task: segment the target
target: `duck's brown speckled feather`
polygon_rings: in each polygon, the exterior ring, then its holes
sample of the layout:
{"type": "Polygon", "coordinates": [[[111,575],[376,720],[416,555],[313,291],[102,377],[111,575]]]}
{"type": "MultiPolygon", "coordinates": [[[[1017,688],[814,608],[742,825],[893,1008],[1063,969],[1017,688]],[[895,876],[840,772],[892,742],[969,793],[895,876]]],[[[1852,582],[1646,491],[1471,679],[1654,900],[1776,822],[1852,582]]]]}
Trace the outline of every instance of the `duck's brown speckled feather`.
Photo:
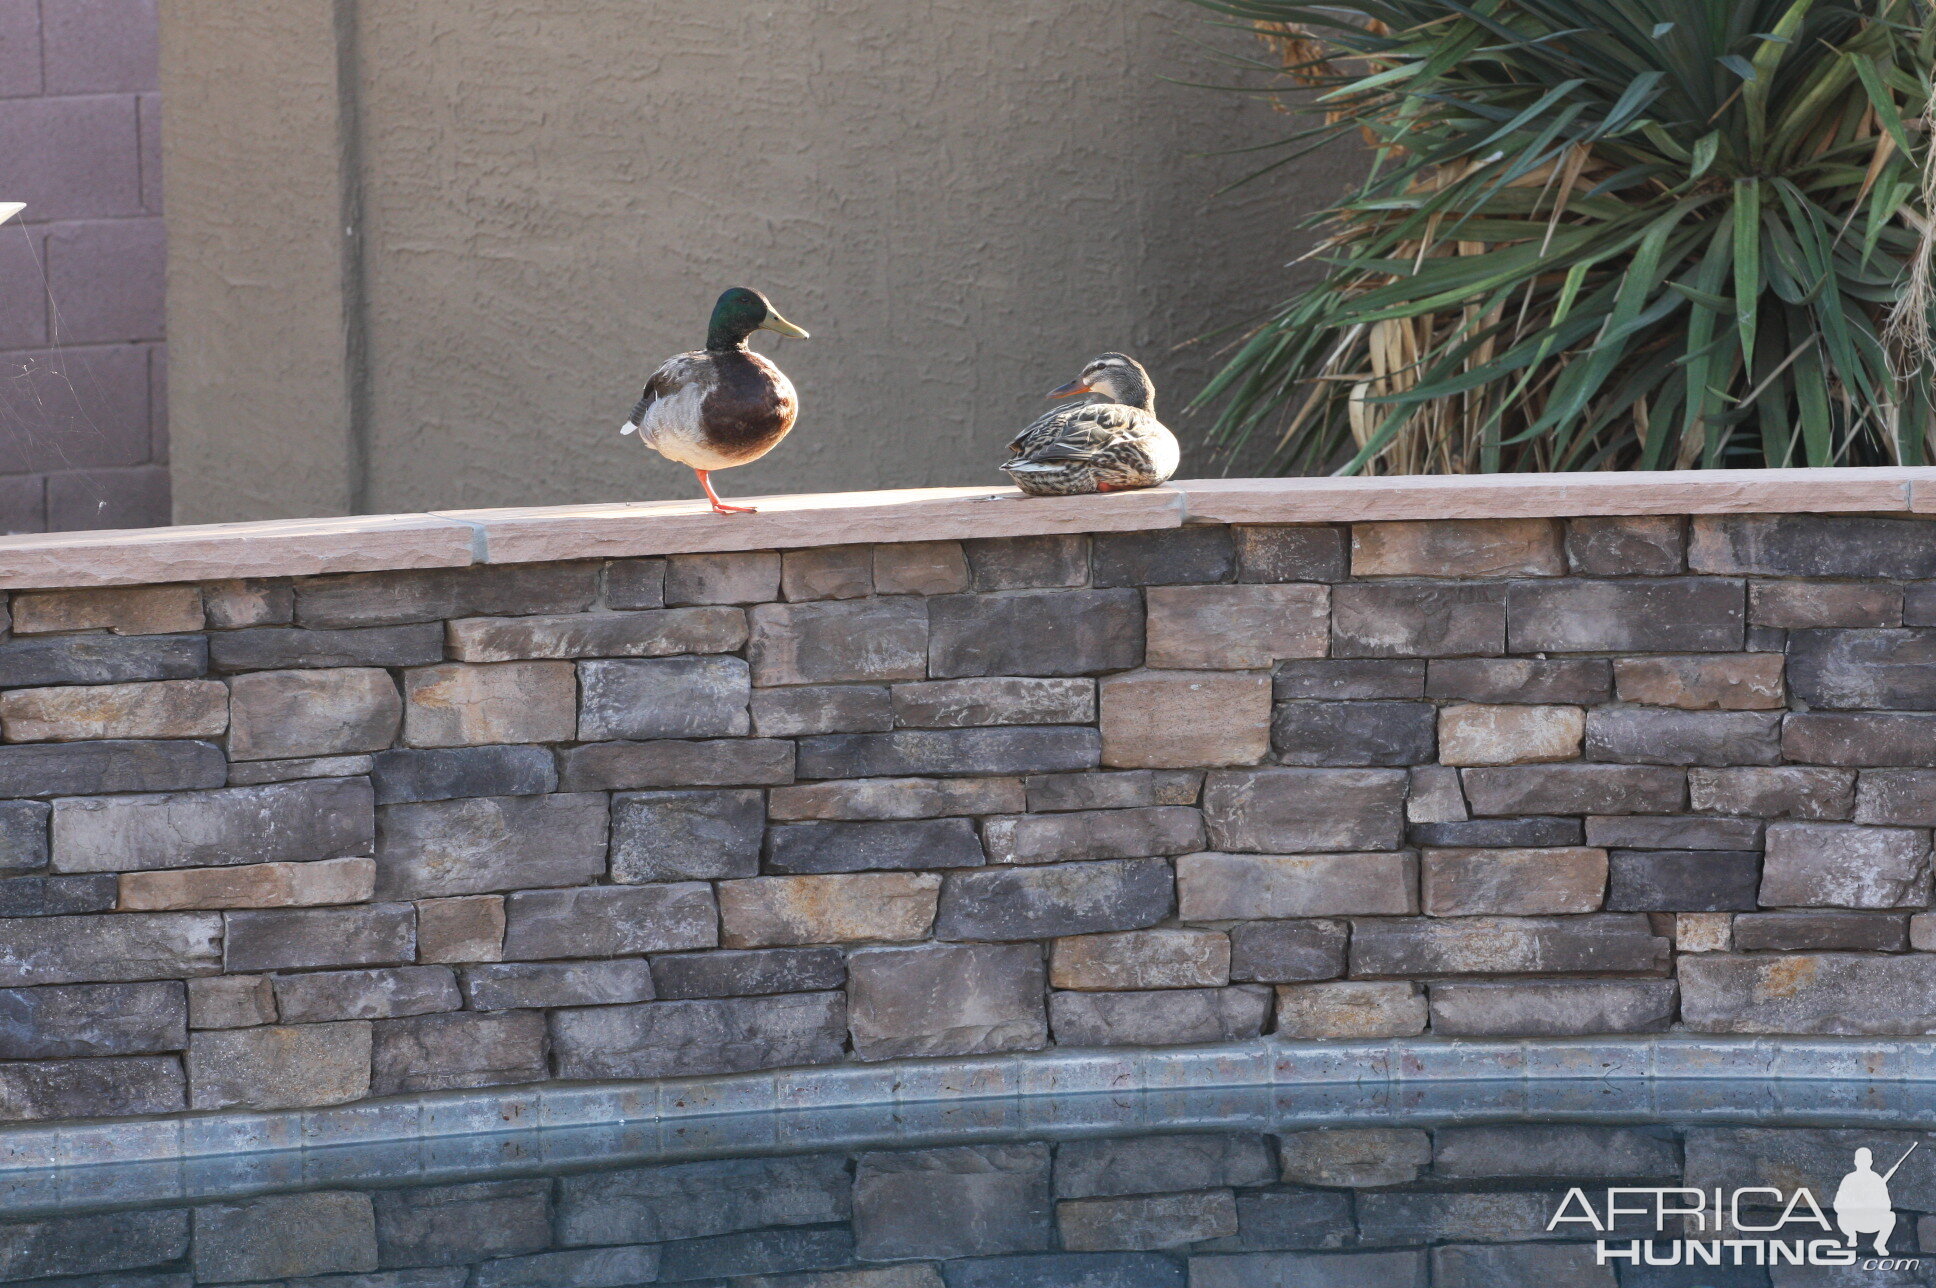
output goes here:
{"type": "Polygon", "coordinates": [[[1177,452],[1174,438],[1152,412],[1118,403],[1093,403],[1053,410],[1028,427],[1009,444],[1011,459],[1001,467],[1024,492],[1039,495],[1064,495],[1151,487],[1166,481],[1176,467],[1177,452]]]}

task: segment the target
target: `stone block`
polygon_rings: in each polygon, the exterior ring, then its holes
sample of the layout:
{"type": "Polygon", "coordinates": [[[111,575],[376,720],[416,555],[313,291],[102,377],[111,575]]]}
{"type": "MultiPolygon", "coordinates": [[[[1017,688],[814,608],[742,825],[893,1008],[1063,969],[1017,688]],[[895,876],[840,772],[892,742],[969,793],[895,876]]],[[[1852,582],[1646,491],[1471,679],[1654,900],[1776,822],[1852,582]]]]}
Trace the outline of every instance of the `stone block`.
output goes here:
{"type": "Polygon", "coordinates": [[[762,738],[835,733],[886,732],[895,726],[888,687],[868,685],[835,685],[753,690],[750,707],[753,731],[762,738]]]}
{"type": "Polygon", "coordinates": [[[1483,917],[1448,919],[1367,920],[1354,923],[1350,950],[1351,973],[1355,976],[1381,976],[1660,971],[1666,967],[1670,953],[1669,940],[1655,936],[1646,914],[1610,913],[1578,917],[1483,917]]]}
{"type": "MultiPolygon", "coordinates": [[[[657,1281],[661,1266],[660,1249],[649,1245],[572,1249],[495,1259],[476,1266],[476,1288],[629,1288],[633,1285],[657,1281]]],[[[937,1278],[933,1288],[943,1288],[937,1278]]],[[[911,1282],[908,1288],[919,1288],[911,1282]]]]}
{"type": "Polygon", "coordinates": [[[1407,842],[1413,845],[1443,848],[1534,848],[1580,845],[1585,840],[1581,820],[1573,818],[1531,816],[1529,817],[1478,819],[1432,823],[1413,823],[1407,829],[1407,842]]]}
{"type": "Polygon", "coordinates": [[[450,655],[459,661],[485,663],[529,659],[571,659],[604,657],[643,658],[688,654],[716,654],[736,651],[745,645],[749,633],[744,610],[734,607],[694,607],[659,610],[537,617],[464,619],[448,623],[450,655]]]}
{"type": "Polygon", "coordinates": [[[227,781],[229,786],[250,786],[317,778],[363,777],[369,774],[373,766],[372,757],[366,754],[341,756],[304,758],[270,761],[236,762],[230,765],[227,781]]]}
{"type": "Polygon", "coordinates": [[[1419,764],[1434,759],[1436,710],[1429,704],[1420,702],[1348,701],[1344,702],[1285,702],[1276,704],[1271,725],[1271,743],[1279,763],[1312,766],[1386,766],[1419,764]]]}
{"type": "Polygon", "coordinates": [[[361,857],[288,863],[284,862],[222,867],[122,873],[119,878],[117,906],[122,910],[229,909],[317,906],[356,903],[372,898],[377,871],[373,860],[361,857]]]}
{"type": "Polygon", "coordinates": [[[371,786],[362,779],[319,779],[195,792],[61,799],[52,810],[52,865],[56,871],[122,871],[309,861],[369,854],[374,840],[375,810],[371,786]]]}
{"type": "Polygon", "coordinates": [[[1089,537],[1079,534],[1054,534],[1046,535],[972,540],[962,543],[975,588],[980,591],[1083,586],[1089,582],[1090,550],[1089,537]]]}
{"type": "Polygon", "coordinates": [[[1055,992],[1050,994],[1050,1021],[1057,1045],[1079,1047],[1135,1046],[1140,1047],[1229,1042],[1253,1038],[1260,1034],[1271,1010],[1271,989],[1260,985],[1242,984],[1219,988],[1194,988],[1109,992],[1055,992]]]}
{"type": "Polygon", "coordinates": [[[1252,583],[1315,582],[1335,583],[1348,579],[1345,529],[1322,525],[1240,525],[1233,528],[1238,564],[1237,580],[1252,583]]]}
{"type": "Polygon", "coordinates": [[[193,1029],[218,1029],[250,1027],[277,1023],[278,1015],[271,977],[259,975],[220,975],[189,980],[186,984],[188,1024],[193,1029]]]}
{"type": "Polygon", "coordinates": [[[1788,657],[1790,681],[1797,697],[1814,709],[1886,709],[1925,711],[1936,710],[1936,629],[1876,629],[1872,630],[1796,630],[1789,634],[1788,657]]]}
{"type": "Polygon", "coordinates": [[[1101,758],[1101,737],[1094,729],[1067,726],[981,728],[954,730],[898,730],[890,733],[816,736],[800,740],[797,769],[800,777],[812,779],[938,775],[1006,775],[1063,772],[1097,768],[1101,758]]]}
{"type": "Polygon", "coordinates": [[[1587,717],[1585,751],[1590,759],[1612,762],[1666,765],[1771,765],[1781,758],[1781,712],[1737,711],[1683,711],[1665,708],[1618,707],[1597,709],[1587,717]]]}
{"type": "Polygon", "coordinates": [[[1671,575],[1682,571],[1685,557],[1684,524],[1680,516],[1662,515],[1579,516],[1568,520],[1565,547],[1570,572],[1589,577],[1671,575]]]}
{"type": "Polygon", "coordinates": [[[624,1004],[654,1000],[655,994],[651,968],[644,959],[626,959],[609,961],[524,963],[470,966],[464,971],[464,996],[470,1007],[478,1011],[624,1004]]]}
{"type": "Polygon", "coordinates": [[[113,910],[117,901],[118,881],[114,874],[89,874],[73,876],[24,876],[0,880],[0,918],[74,915],[113,910]]]}
{"type": "Polygon", "coordinates": [[[1732,947],[1737,951],[1850,951],[1903,952],[1909,948],[1909,919],[1906,915],[1844,912],[1773,912],[1745,914],[1732,919],[1732,947]]]}
{"type": "Polygon", "coordinates": [[[1808,712],[1790,714],[1782,724],[1782,754],[1788,760],[1821,765],[1860,766],[1936,766],[1936,713],[1866,712],[1862,713],[1808,712]]]}
{"type": "Polygon", "coordinates": [[[1644,1127],[1561,1124],[1510,1123],[1493,1125],[1441,1127],[1435,1130],[1434,1175],[1462,1180],[1591,1178],[1612,1177],[1679,1181],[1684,1172],[1676,1139],[1644,1127]]]}
{"type": "Polygon", "coordinates": [[[1330,591],[1327,586],[1303,584],[1238,584],[1224,585],[1153,587],[1147,592],[1147,661],[1152,667],[1225,670],[1264,668],[1283,658],[1323,658],[1328,648],[1330,591]]]}
{"type": "Polygon", "coordinates": [[[759,792],[750,790],[718,791],[680,791],[620,794],[613,797],[611,871],[613,880],[624,883],[701,880],[757,875],[766,814],[759,792]]]}
{"type": "Polygon", "coordinates": [[[1427,849],[1420,854],[1421,904],[1425,915],[1447,917],[1478,915],[1543,915],[1594,912],[1601,907],[1607,886],[1608,856],[1603,849],[1580,847],[1541,849],[1427,849]]]}
{"type": "Polygon", "coordinates": [[[372,1041],[370,1021],[198,1031],[190,1035],[187,1062],[191,1107],[198,1110],[231,1109],[273,1110],[333,1105],[362,1099],[372,1093],[371,1067],[372,1041]]]}
{"type": "Polygon", "coordinates": [[[848,967],[849,1019],[857,1058],[864,1060],[968,1055],[1041,1048],[1049,1040],[1044,1006],[1045,974],[1040,948],[1032,944],[936,944],[905,948],[863,948],[851,954],[848,967]]]}
{"type": "Polygon", "coordinates": [[[557,1179],[558,1243],[574,1246],[683,1240],[737,1231],[845,1222],[851,1214],[851,1181],[849,1160],[838,1152],[733,1158],[566,1173],[557,1179]]]}
{"type": "Polygon", "coordinates": [[[293,621],[294,593],[289,582],[263,579],[230,579],[202,583],[201,587],[207,627],[213,630],[233,630],[267,626],[287,625],[293,621]]]}
{"type": "Polygon", "coordinates": [[[1332,979],[1344,974],[1348,926],[1344,921],[1311,919],[1249,922],[1232,926],[1229,932],[1230,952],[1229,979],[1241,982],[1300,982],[1332,979]]]}
{"type": "Polygon", "coordinates": [[[934,921],[943,879],[938,874],[893,872],[760,878],[722,882],[717,889],[724,948],[755,948],[865,941],[906,941],[926,938],[934,921]]]}
{"type": "Polygon", "coordinates": [[[1254,764],[1270,750],[1270,676],[1264,671],[1227,672],[1139,670],[1105,677],[1100,683],[1100,717],[1103,763],[1116,768],[1161,768],[1254,764]]]}
{"type": "Polygon", "coordinates": [[[1774,768],[1696,768],[1689,771],[1689,792],[1692,809],[1727,815],[1768,818],[1849,819],[1855,808],[1855,772],[1845,769],[1778,767],[1774,768]]]}
{"type": "Polygon", "coordinates": [[[1457,768],[1441,764],[1415,767],[1409,771],[1405,809],[1408,824],[1462,822],[1469,821],[1469,812],[1457,768]]]}
{"type": "MultiPolygon", "coordinates": [[[[854,1180],[855,1255],[865,1260],[984,1257],[1050,1248],[1054,1239],[1048,1144],[1030,1141],[860,1154],[854,1180]]],[[[1018,1280],[1009,1261],[1002,1273],[980,1280],[974,1288],[994,1288],[1002,1284],[1076,1284],[1081,1279],[1018,1280]]]]}
{"type": "MultiPolygon", "coordinates": [[[[929,628],[925,673],[938,679],[989,676],[1071,676],[1137,667],[1144,658],[1144,615],[1141,595],[1131,589],[1107,590],[1049,590],[934,597],[926,602],[929,628]]],[[[921,678],[918,667],[911,675],[887,678],[921,678]]]]}
{"type": "Polygon", "coordinates": [[[1579,757],[1586,718],[1581,708],[1570,706],[1459,704],[1438,709],[1438,759],[1445,765],[1505,765],[1571,760],[1579,757]]]}
{"type": "Polygon", "coordinates": [[[1181,856],[1176,862],[1180,918],[1187,922],[1359,915],[1407,915],[1417,911],[1416,857],[1402,851],[1295,855],[1204,853],[1181,856]]]}
{"type": "Polygon", "coordinates": [[[1923,827],[1936,826],[1936,771],[1911,769],[1874,769],[1861,772],[1854,818],[1857,823],[1923,827]]]}
{"type": "Polygon", "coordinates": [[[969,565],[961,543],[957,541],[880,543],[872,548],[872,574],[875,590],[884,595],[932,595],[966,592],[970,587],[969,565]]]}
{"type": "Polygon", "coordinates": [[[225,916],[224,970],[238,972],[404,964],[415,960],[415,912],[410,904],[393,903],[322,909],[234,911],[225,916]]]}
{"type": "Polygon", "coordinates": [[[544,1015],[533,1010],[493,1013],[462,1012],[424,1015],[375,1022],[369,1093],[375,1096],[543,1081],[547,1076],[544,1015]]]}
{"type": "Polygon", "coordinates": [[[1607,908],[1617,911],[1673,912],[1716,912],[1754,910],[1762,877],[1759,851],[1677,850],[1614,850],[1610,856],[1610,876],[1607,908]]]}
{"type": "Polygon", "coordinates": [[[596,600],[599,564],[584,562],[478,565],[464,568],[357,573],[304,579],[296,583],[296,618],[302,626],[331,628],[399,624],[485,616],[581,612],[596,600]]]}
{"type": "Polygon", "coordinates": [[[766,836],[766,869],[772,873],[795,874],[849,872],[879,869],[921,869],[979,867],[987,861],[973,821],[961,818],[875,822],[824,822],[781,824],[768,829],[766,836]]]}
{"type": "Polygon", "coordinates": [[[557,773],[551,751],[542,747],[505,745],[432,749],[398,749],[377,753],[369,769],[378,805],[448,800],[468,797],[538,795],[556,791],[557,773]]]}
{"type": "Polygon", "coordinates": [[[471,1264],[503,1265],[499,1259],[551,1247],[547,1202],[551,1186],[548,1178],[481,1181],[462,1184],[377,1189],[374,1193],[379,1248],[384,1266],[439,1267],[380,1276],[379,1283],[355,1288],[454,1288],[471,1264]],[[387,1281],[406,1279],[401,1286],[387,1281]]]}
{"type": "Polygon", "coordinates": [[[430,622],[397,626],[326,630],[280,627],[265,627],[218,633],[210,637],[210,663],[215,670],[228,672],[353,667],[397,667],[430,665],[443,661],[445,633],[442,623],[430,622]]]}
{"type": "Polygon", "coordinates": [[[1166,1134],[1066,1140],[1058,1144],[1055,1165],[1055,1194],[1062,1199],[1122,1196],[1265,1185],[1276,1178],[1266,1139],[1249,1133],[1166,1134]]]}
{"type": "MultiPolygon", "coordinates": [[[[123,1117],[180,1113],[187,1105],[180,1058],[167,1055],[48,1061],[19,1061],[0,1064],[0,1119],[17,1122],[43,1123],[51,1120],[123,1117]]],[[[100,1239],[101,1217],[90,1213],[86,1218],[90,1239],[100,1239]]],[[[147,1258],[150,1262],[179,1256],[180,1243],[175,1253],[147,1258]]]]}
{"type": "Polygon", "coordinates": [[[1877,582],[1830,582],[1807,580],[1756,580],[1749,583],[1749,622],[1754,625],[1783,629],[1894,627],[1902,625],[1904,594],[1901,586],[1877,582]]]}
{"type": "Polygon", "coordinates": [[[1823,906],[1858,908],[1926,907],[1931,900],[1930,835],[1926,830],[1808,822],[1776,822],[1768,826],[1759,902],[1772,907],[1823,906]]]}
{"type": "Polygon", "coordinates": [[[824,991],[843,988],[847,980],[846,960],[838,947],[815,947],[719,951],[655,957],[652,962],[653,980],[661,999],[686,999],[762,995],[824,991]]]}
{"type": "Polygon", "coordinates": [[[1601,658],[1528,659],[1524,658],[1434,658],[1428,664],[1425,693],[1429,698],[1489,704],[1557,704],[1592,705],[1612,700],[1611,663],[1601,658]]]}
{"type": "Polygon", "coordinates": [[[1355,1040],[1408,1036],[1424,1032],[1427,1020],[1427,1002],[1421,987],[1411,982],[1341,982],[1284,984],[1277,986],[1276,1033],[1284,1039],[1336,1039],[1355,1040]]]}
{"type": "Polygon", "coordinates": [[[1616,1288],[1613,1265],[1596,1263],[1594,1247],[1588,1244],[1532,1244],[1512,1245],[1456,1244],[1435,1247],[1431,1253],[1432,1283],[1443,1288],[1616,1288]]]}
{"type": "Polygon", "coordinates": [[[268,1195],[231,1202],[209,1203],[192,1209],[195,1283],[224,1283],[376,1271],[379,1261],[374,1212],[369,1193],[325,1190],[295,1194],[268,1195]]]}
{"type": "Polygon", "coordinates": [[[1936,914],[1920,913],[1911,916],[1909,920],[1909,941],[1912,948],[1922,952],[1936,951],[1936,914]]]}
{"type": "Polygon", "coordinates": [[[1060,1201],[1057,1205],[1057,1221],[1062,1246],[1070,1251],[1151,1250],[1178,1247],[1200,1241],[1237,1235],[1238,1215],[1234,1193],[1226,1189],[1148,1196],[1060,1201]]]}
{"type": "Polygon", "coordinates": [[[280,1017],[286,1023],[387,1019],[460,1010],[464,1002],[453,971],[446,965],[429,965],[384,969],[314,972],[275,976],[274,985],[280,1017]]]}
{"type": "Polygon", "coordinates": [[[1432,1032],[1453,1037],[1554,1037],[1665,1032],[1675,1018],[1676,986],[1667,980],[1578,981],[1449,982],[1432,984],[1430,991],[1432,1032]]]}
{"type": "Polygon", "coordinates": [[[1936,578],[1936,548],[1929,542],[1929,529],[1925,520],[1839,515],[1776,514],[1694,516],[1689,549],[1689,568],[1694,571],[1774,576],[1936,578]]]}
{"type": "Polygon", "coordinates": [[[1732,915],[1725,913],[1676,913],[1674,917],[1674,937],[1676,950],[1680,952],[1725,952],[1730,950],[1732,942],[1732,915]]]}
{"type": "Polygon", "coordinates": [[[1675,577],[1514,583],[1509,592],[1510,648],[1515,653],[1560,652],[1740,652],[1745,638],[1745,583],[1735,579],[1675,577]]]}
{"type": "Polygon", "coordinates": [[[733,552],[677,555],[668,558],[663,580],[664,603],[671,605],[698,604],[752,604],[778,599],[783,561],[778,552],[733,552]]]}
{"type": "Polygon", "coordinates": [[[874,593],[872,574],[874,547],[867,545],[838,545],[787,550],[782,553],[781,591],[787,601],[802,601],[863,598],[874,593]]]}
{"type": "Polygon", "coordinates": [[[390,746],[402,721],[402,702],[388,671],[371,668],[338,668],[319,670],[260,671],[239,675],[231,682],[229,754],[233,760],[283,759],[376,751],[390,746]]]}
{"type": "Polygon", "coordinates": [[[761,997],[651,1002],[634,1005],[561,1010],[552,1013],[552,1047],[559,1077],[564,1079],[686,1077],[838,1062],[843,1057],[847,1026],[845,998],[836,991],[761,997]]]}
{"type": "Polygon", "coordinates": [[[1657,816],[1636,816],[1589,817],[1586,821],[1586,843],[1604,848],[1696,850],[1746,850],[1761,848],[1763,823],[1755,819],[1679,815],[1657,816]]]}
{"type": "Polygon", "coordinates": [[[418,961],[438,963],[489,962],[501,960],[505,921],[504,899],[494,894],[423,900],[416,903],[418,923],[418,961]]]}
{"type": "Polygon", "coordinates": [[[952,872],[944,880],[933,935],[938,940],[1009,940],[1049,938],[1145,928],[1162,921],[1172,912],[1174,879],[1169,863],[1159,858],[1091,862],[1076,862],[952,872]]]}
{"type": "Polygon", "coordinates": [[[1160,530],[1096,534],[1092,539],[1092,581],[1098,587],[1213,583],[1229,580],[1235,571],[1236,557],[1230,528],[1207,525],[1160,530]]]}
{"type": "Polygon", "coordinates": [[[1622,701],[1699,710],[1754,710],[1778,708],[1785,706],[1782,654],[1757,654],[1621,658],[1613,660],[1617,692],[1622,701]]]}
{"type": "Polygon", "coordinates": [[[1921,1035],[1936,1030],[1936,954],[1883,955],[1825,953],[1801,955],[1761,956],[1706,954],[1684,958],[1677,964],[1682,993],[1681,1014],[1684,1028],[1699,1033],[1866,1035],[1921,1035]]]}
{"type": "MultiPolygon", "coordinates": [[[[578,687],[571,663],[542,661],[483,664],[453,663],[405,671],[404,741],[416,747],[445,747],[498,743],[534,743],[572,740],[577,726],[578,687]]],[[[650,665],[641,663],[590,663],[597,665],[650,665]]]]}
{"type": "Polygon", "coordinates": [[[1505,652],[1506,628],[1506,588],[1501,585],[1469,585],[1397,582],[1340,584],[1332,593],[1332,656],[1341,658],[1491,656],[1505,652]]]}
{"type": "Polygon", "coordinates": [[[77,1058],[142,1054],[183,1050],[187,1044],[187,1006],[184,985],[176,980],[138,983],[117,983],[0,990],[0,1059],[77,1058]]]}
{"type": "Polygon", "coordinates": [[[930,640],[929,601],[915,597],[886,597],[844,601],[760,605],[751,611],[748,650],[752,681],[761,686],[914,679],[927,677],[930,640]]]}
{"type": "Polygon", "coordinates": [[[1361,523],[1352,525],[1352,576],[1357,577],[1459,577],[1560,576],[1565,570],[1561,549],[1561,524],[1552,518],[1443,520],[1361,523]]]}
{"type": "MultiPolygon", "coordinates": [[[[1371,1245],[1422,1245],[1456,1239],[1483,1242],[1524,1240],[1527,1230],[1540,1231],[1547,1238],[1564,1237],[1558,1233],[1546,1234],[1543,1227],[1562,1201],[1561,1193],[1497,1189],[1478,1192],[1408,1192],[1361,1194],[1355,1200],[1360,1240],[1371,1245]]],[[[1609,1248],[1622,1246],[1609,1239],[1609,1248]]]]}
{"type": "Polygon", "coordinates": [[[1204,812],[1212,847],[1277,854],[1397,848],[1402,841],[1407,775],[1396,769],[1265,768],[1210,772],[1204,790],[1204,812]]]}
{"type": "Polygon", "coordinates": [[[226,731],[228,720],[228,691],[219,681],[181,680],[114,685],[19,689],[0,694],[0,722],[8,742],[71,741],[94,739],[181,738],[215,737],[226,731]]]}
{"type": "Polygon", "coordinates": [[[1056,940],[1051,949],[1050,983],[1058,989],[1114,990],[1216,988],[1231,982],[1231,947],[1229,935],[1215,930],[1161,929],[1073,937],[1056,940]]]}
{"type": "Polygon", "coordinates": [[[405,899],[492,892],[541,885],[574,885],[594,878],[606,872],[608,810],[605,796],[594,792],[530,796],[488,797],[386,806],[378,813],[378,897],[405,899]]]}
{"type": "Polygon", "coordinates": [[[1352,1198],[1348,1192],[1302,1188],[1285,1190],[1238,1191],[1237,1197],[1240,1231],[1239,1239],[1218,1246],[1234,1249],[1265,1250],[1338,1249],[1355,1234],[1355,1224],[1351,1214],[1352,1198]]]}
{"type": "Polygon", "coordinates": [[[578,737],[584,740],[682,738],[744,735],[750,732],[750,679],[747,664],[735,657],[680,657],[659,659],[590,661],[579,663],[578,737]]]}
{"type": "Polygon", "coordinates": [[[199,634],[126,638],[107,635],[75,635],[43,638],[17,637],[0,644],[0,688],[78,684],[101,684],[195,678],[207,674],[207,639],[199,634]]]}
{"type": "Polygon", "coordinates": [[[7,949],[0,957],[0,987],[183,978],[217,973],[221,968],[222,917],[217,913],[119,913],[91,916],[17,918],[0,921],[0,941],[7,949]]]}
{"type": "Polygon", "coordinates": [[[1279,662],[1273,673],[1273,696],[1276,701],[1301,700],[1397,700],[1422,698],[1425,694],[1426,661],[1419,659],[1348,659],[1316,658],[1279,662]]]}
{"type": "Polygon", "coordinates": [[[1093,722],[1096,717],[1095,682],[1085,678],[973,678],[898,684],[891,689],[894,724],[899,727],[952,728],[1000,725],[1031,725],[1093,722]]]}
{"type": "Polygon", "coordinates": [[[1549,765],[1468,768],[1462,771],[1464,787],[1473,812],[1480,815],[1677,813],[1684,807],[1685,773],[1675,769],[1637,765],[1553,764],[1549,765]]]}
{"type": "Polygon", "coordinates": [[[1192,805],[1197,802],[1203,774],[1191,771],[1139,770],[1108,773],[1029,776],[1026,780],[1027,809],[1038,812],[1192,805]]]}
{"type": "MultiPolygon", "coordinates": [[[[1186,807],[1151,807],[1138,809],[1108,810],[989,818],[982,827],[990,862],[1016,864],[1173,855],[1203,849],[1205,834],[1200,812],[1186,807]]],[[[931,866],[958,866],[938,863],[931,866]]]]}
{"type": "Polygon", "coordinates": [[[183,584],[18,592],[11,597],[13,631],[17,634],[106,630],[121,636],[177,634],[204,630],[205,622],[200,586],[183,584]]]}
{"type": "Polygon", "coordinates": [[[703,881],[626,887],[583,887],[568,889],[519,891],[507,896],[504,958],[515,961],[567,958],[595,958],[718,946],[718,913],[712,887],[703,881]]]}
{"type": "Polygon", "coordinates": [[[51,807],[48,803],[35,801],[0,801],[0,872],[34,871],[47,865],[49,856],[49,821],[51,807]]]}
{"type": "Polygon", "coordinates": [[[767,814],[778,821],[899,819],[1020,812],[1026,799],[1021,778],[873,778],[778,787],[768,792],[767,814]]]}
{"type": "Polygon", "coordinates": [[[724,739],[711,741],[614,742],[573,747],[561,753],[560,789],[570,792],[679,787],[705,787],[783,784],[794,780],[795,744],[779,739],[724,739]]]}

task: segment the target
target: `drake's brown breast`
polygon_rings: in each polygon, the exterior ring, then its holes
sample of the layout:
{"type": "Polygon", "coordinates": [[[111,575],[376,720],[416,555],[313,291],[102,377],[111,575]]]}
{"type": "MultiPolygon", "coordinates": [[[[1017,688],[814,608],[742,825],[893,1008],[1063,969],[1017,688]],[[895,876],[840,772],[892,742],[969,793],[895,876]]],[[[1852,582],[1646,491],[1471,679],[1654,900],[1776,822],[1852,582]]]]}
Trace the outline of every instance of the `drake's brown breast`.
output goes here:
{"type": "Polygon", "coordinates": [[[797,402],[786,379],[773,365],[751,352],[715,354],[716,383],[701,402],[701,431],[708,446],[725,457],[749,458],[764,453],[788,433],[797,415],[797,402]]]}

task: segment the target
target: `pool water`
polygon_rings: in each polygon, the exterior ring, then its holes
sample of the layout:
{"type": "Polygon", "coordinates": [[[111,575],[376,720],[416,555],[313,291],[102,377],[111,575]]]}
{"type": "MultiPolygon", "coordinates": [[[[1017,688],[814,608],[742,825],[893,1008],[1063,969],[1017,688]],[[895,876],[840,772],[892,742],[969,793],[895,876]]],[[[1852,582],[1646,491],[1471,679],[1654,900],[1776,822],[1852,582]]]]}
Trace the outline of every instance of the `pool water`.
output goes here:
{"type": "Polygon", "coordinates": [[[175,1162],[0,1174],[0,1281],[80,1288],[185,1288],[205,1284],[289,1284],[312,1288],[616,1288],[640,1283],[735,1288],[1712,1288],[1936,1284],[1936,1084],[1584,1081],[1181,1092],[968,1101],[525,1132],[175,1162]]]}

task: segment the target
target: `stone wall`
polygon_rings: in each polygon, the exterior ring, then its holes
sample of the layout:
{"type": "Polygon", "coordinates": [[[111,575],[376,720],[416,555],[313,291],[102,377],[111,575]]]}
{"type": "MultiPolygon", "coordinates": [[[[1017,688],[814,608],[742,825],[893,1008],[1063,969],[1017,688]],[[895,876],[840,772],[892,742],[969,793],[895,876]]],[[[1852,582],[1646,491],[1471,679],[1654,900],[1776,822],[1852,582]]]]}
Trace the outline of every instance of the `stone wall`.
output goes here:
{"type": "Polygon", "coordinates": [[[1917,518],[1775,514],[1184,527],[13,593],[0,680],[0,1117],[21,1120],[292,1107],[538,1080],[629,1079],[982,1053],[1286,1038],[1574,1036],[1637,1033],[1913,1035],[1936,1031],[1930,843],[1936,808],[1936,528],[1917,518]]]}

